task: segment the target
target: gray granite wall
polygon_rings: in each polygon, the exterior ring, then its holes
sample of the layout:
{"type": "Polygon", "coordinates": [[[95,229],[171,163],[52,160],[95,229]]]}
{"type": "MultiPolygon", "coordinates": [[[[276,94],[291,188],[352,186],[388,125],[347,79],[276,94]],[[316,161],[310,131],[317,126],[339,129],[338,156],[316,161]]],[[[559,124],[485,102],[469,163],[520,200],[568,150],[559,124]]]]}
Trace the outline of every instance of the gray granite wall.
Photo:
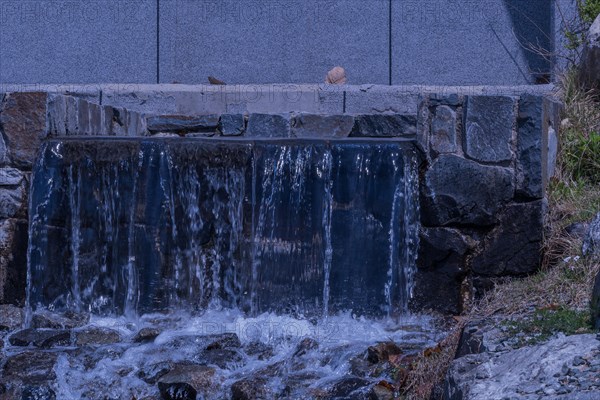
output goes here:
{"type": "Polygon", "coordinates": [[[319,112],[324,104],[335,105],[303,86],[296,91],[275,91],[271,103],[265,103],[255,112],[248,112],[248,103],[217,100],[197,103],[207,93],[172,91],[158,85],[153,91],[129,92],[98,92],[81,90],[69,93],[47,92],[14,92],[3,95],[0,105],[0,161],[0,303],[22,303],[24,298],[27,234],[27,194],[31,167],[40,144],[49,137],[99,135],[110,136],[193,136],[230,138],[289,137],[333,139],[356,138],[412,142],[419,149],[422,159],[419,177],[421,218],[420,247],[413,304],[414,309],[434,309],[449,313],[459,313],[465,300],[489,288],[496,278],[528,275],[540,267],[546,187],[554,166],[561,104],[543,93],[528,93],[513,88],[502,93],[479,90],[434,93],[418,90],[361,92],[355,88],[343,93],[327,93],[334,98],[348,99],[351,92],[356,96],[355,104],[368,103],[369,96],[386,94],[380,99],[382,110],[356,108],[357,112],[319,112]],[[298,101],[307,93],[312,93],[311,102],[298,101]],[[206,108],[221,107],[221,112],[205,113],[206,108]],[[152,113],[152,109],[176,111],[152,113]],[[294,112],[293,104],[302,105],[294,112]],[[194,103],[199,112],[193,113],[194,103]]]}
{"type": "Polygon", "coordinates": [[[336,65],[345,66],[350,84],[511,85],[546,82],[559,60],[553,54],[562,49],[562,16],[571,16],[575,7],[575,0],[370,0],[103,0],[81,1],[44,0],[0,0],[0,83],[89,83],[93,82],[160,83],[207,83],[207,76],[215,76],[229,84],[264,83],[321,83],[329,69],[336,65]]]}

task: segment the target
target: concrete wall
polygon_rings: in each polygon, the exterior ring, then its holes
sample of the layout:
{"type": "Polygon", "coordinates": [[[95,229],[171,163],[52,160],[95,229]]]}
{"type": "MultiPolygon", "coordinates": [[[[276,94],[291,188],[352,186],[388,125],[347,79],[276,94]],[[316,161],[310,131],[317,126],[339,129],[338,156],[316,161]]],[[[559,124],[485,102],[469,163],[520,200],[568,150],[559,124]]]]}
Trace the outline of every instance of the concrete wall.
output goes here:
{"type": "MultiPolygon", "coordinates": [[[[93,82],[132,83],[206,83],[210,74],[230,84],[251,83],[320,83],[331,66],[342,65],[347,69],[350,84],[512,85],[533,83],[545,80],[552,71],[553,62],[529,50],[533,47],[552,52],[560,38],[560,17],[554,0],[357,0],[83,0],[76,1],[39,0],[0,0],[0,83],[88,83],[93,82]]],[[[560,12],[573,14],[574,0],[556,0],[562,6],[560,12]]]]}

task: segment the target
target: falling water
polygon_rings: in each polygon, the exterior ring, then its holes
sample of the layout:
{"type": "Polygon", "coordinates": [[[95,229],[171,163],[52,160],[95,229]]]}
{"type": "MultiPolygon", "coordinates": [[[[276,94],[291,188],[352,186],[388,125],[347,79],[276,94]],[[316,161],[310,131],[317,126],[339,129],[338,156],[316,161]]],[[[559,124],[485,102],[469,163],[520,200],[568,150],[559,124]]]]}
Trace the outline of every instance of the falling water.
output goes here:
{"type": "Polygon", "coordinates": [[[31,200],[28,303],[35,309],[40,306],[59,309],[75,307],[105,315],[126,315],[131,318],[142,313],[175,309],[202,310],[221,307],[240,308],[254,315],[267,310],[298,315],[325,314],[351,309],[358,314],[383,315],[406,311],[411,294],[418,237],[418,219],[415,151],[399,143],[365,142],[269,141],[163,140],[68,140],[47,142],[34,169],[31,200]]]}

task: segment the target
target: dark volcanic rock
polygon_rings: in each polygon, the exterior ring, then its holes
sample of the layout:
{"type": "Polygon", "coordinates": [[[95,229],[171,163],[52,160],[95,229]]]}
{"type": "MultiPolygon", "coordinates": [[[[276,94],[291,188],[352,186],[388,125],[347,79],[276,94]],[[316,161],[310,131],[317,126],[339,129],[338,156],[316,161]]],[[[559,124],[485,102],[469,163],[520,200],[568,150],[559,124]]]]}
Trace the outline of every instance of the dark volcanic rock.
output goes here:
{"type": "Polygon", "coordinates": [[[154,340],[161,332],[161,330],[157,328],[148,327],[144,328],[143,328],[134,336],[133,341],[137,343],[145,343],[154,341],[154,340]]]}
{"type": "Polygon", "coordinates": [[[592,255],[596,256],[600,254],[600,212],[595,217],[590,224],[586,234],[583,241],[582,248],[582,254],[586,256],[588,255],[592,255]]]}
{"type": "Polygon", "coordinates": [[[291,133],[290,129],[291,127],[289,115],[271,114],[250,114],[246,130],[246,136],[253,137],[271,138],[276,137],[282,137],[280,138],[290,137],[291,133]]]}
{"type": "Polygon", "coordinates": [[[517,123],[517,158],[516,167],[517,181],[516,194],[525,197],[538,199],[543,197],[545,192],[545,185],[543,173],[544,166],[544,146],[548,146],[543,139],[543,99],[538,96],[528,96],[524,95],[519,102],[519,109],[517,123]]]}
{"type": "Polygon", "coordinates": [[[369,346],[367,350],[367,360],[374,364],[383,362],[388,361],[391,355],[397,355],[402,354],[402,350],[396,343],[392,342],[381,342],[373,346],[369,346]]]}
{"type": "Polygon", "coordinates": [[[419,248],[419,255],[417,259],[418,268],[415,277],[415,289],[412,301],[412,305],[419,309],[433,309],[444,313],[459,314],[462,309],[462,285],[468,272],[466,264],[468,255],[475,245],[475,243],[455,229],[449,228],[422,228],[420,233],[419,248]]]}
{"type": "Polygon", "coordinates": [[[241,347],[241,343],[236,333],[225,333],[218,335],[212,335],[206,336],[208,343],[205,349],[208,350],[218,349],[233,348],[237,348],[241,347]]]}
{"type": "Polygon", "coordinates": [[[514,196],[514,180],[512,170],[507,168],[481,165],[473,161],[464,159],[454,155],[441,155],[431,166],[426,174],[421,187],[421,219],[426,226],[447,225],[453,224],[460,225],[490,225],[498,221],[497,212],[514,196]]]}
{"type": "Polygon", "coordinates": [[[75,339],[75,343],[77,346],[94,345],[100,345],[117,343],[121,341],[121,337],[119,332],[108,328],[100,327],[89,327],[83,329],[79,331],[74,331],[75,339]]]}
{"type": "Polygon", "coordinates": [[[435,110],[431,123],[431,129],[430,144],[431,148],[436,155],[448,153],[453,153],[457,151],[457,116],[455,111],[451,108],[447,106],[438,106],[435,110]]]}
{"type": "Polygon", "coordinates": [[[7,219],[0,222],[0,303],[8,303],[22,306],[25,302],[26,270],[27,260],[28,230],[28,221],[25,219],[7,219]]]}
{"type": "Polygon", "coordinates": [[[587,89],[600,89],[600,16],[598,16],[588,31],[587,40],[580,65],[580,80],[583,86],[587,89]]]}
{"type": "Polygon", "coordinates": [[[80,314],[68,311],[63,314],[57,314],[46,311],[38,311],[32,317],[32,327],[37,328],[66,329],[72,329],[86,325],[89,321],[90,315],[83,313],[80,314]]]}
{"type": "Polygon", "coordinates": [[[184,365],[178,364],[171,371],[161,377],[158,381],[158,385],[162,398],[166,400],[195,400],[198,393],[204,392],[211,384],[215,369],[210,367],[198,365],[184,365]]]}
{"type": "Polygon", "coordinates": [[[199,363],[204,364],[217,366],[222,369],[235,369],[245,364],[245,360],[242,354],[238,350],[214,348],[213,349],[204,351],[196,358],[199,363]]]}
{"type": "Polygon", "coordinates": [[[138,370],[137,376],[144,381],[149,384],[154,384],[163,376],[172,370],[173,366],[171,362],[166,361],[148,365],[143,365],[139,371],[138,370]]]}
{"type": "Polygon", "coordinates": [[[471,322],[464,327],[460,338],[458,347],[456,353],[455,358],[459,358],[469,354],[477,354],[482,353],[488,350],[485,345],[484,340],[482,334],[477,326],[476,322],[471,322]]]}
{"type": "Polygon", "coordinates": [[[47,93],[35,92],[22,92],[20,93],[11,93],[5,96],[0,109],[0,126],[2,129],[11,160],[18,167],[30,168],[39,149],[43,140],[46,136],[46,105],[47,93]]]}
{"type": "Polygon", "coordinates": [[[396,398],[393,391],[386,385],[378,384],[373,387],[369,393],[368,400],[393,400],[396,398]]]}
{"type": "Polygon", "coordinates": [[[328,394],[328,398],[345,398],[355,391],[359,389],[364,388],[370,384],[369,381],[361,378],[349,376],[338,381],[329,389],[328,394]]]}
{"type": "Polygon", "coordinates": [[[267,380],[263,378],[256,377],[236,381],[231,387],[231,400],[255,400],[273,398],[269,395],[269,391],[266,385],[267,384],[267,380]]]}
{"type": "Polygon", "coordinates": [[[24,217],[24,213],[20,212],[25,206],[24,201],[26,197],[25,188],[22,186],[12,188],[0,187],[0,218],[4,219],[18,217],[24,217]]]}
{"type": "Polygon", "coordinates": [[[3,368],[3,377],[8,379],[17,378],[25,382],[36,383],[55,379],[56,377],[54,370],[54,366],[58,357],[58,353],[39,351],[31,351],[17,354],[8,358],[3,368]]]}
{"type": "Polygon", "coordinates": [[[292,132],[295,137],[314,137],[318,138],[339,137],[347,137],[353,128],[354,124],[354,117],[349,115],[332,115],[328,116],[311,114],[299,114],[293,119],[292,132]]]}
{"type": "Polygon", "coordinates": [[[256,356],[260,360],[265,360],[271,358],[273,355],[273,347],[262,342],[257,341],[248,344],[244,349],[245,353],[250,356],[256,356]]]}
{"type": "Polygon", "coordinates": [[[311,350],[318,349],[319,345],[317,341],[311,338],[304,338],[298,345],[293,355],[293,357],[299,357],[305,354],[311,350]]]}
{"type": "Polygon", "coordinates": [[[352,137],[393,137],[404,136],[411,137],[416,135],[417,129],[417,119],[415,115],[389,114],[374,114],[370,115],[359,115],[354,118],[354,125],[350,135],[352,137]]]}
{"type": "Polygon", "coordinates": [[[512,157],[511,145],[513,128],[513,124],[515,120],[515,100],[509,97],[493,96],[470,96],[467,101],[466,124],[466,154],[471,158],[483,162],[499,162],[510,161],[512,157]]]}
{"type": "Polygon", "coordinates": [[[17,186],[23,181],[24,177],[24,173],[17,169],[10,167],[4,167],[0,169],[0,186],[17,186]]]}
{"type": "Polygon", "coordinates": [[[149,117],[147,120],[147,128],[150,133],[174,133],[182,135],[185,135],[189,133],[215,133],[217,127],[219,122],[219,115],[203,115],[194,117],[188,116],[161,116],[149,117]]]}
{"type": "Polygon", "coordinates": [[[224,136],[238,136],[243,134],[245,130],[245,125],[244,116],[241,114],[223,114],[220,118],[218,128],[219,132],[224,136]]]}
{"type": "Polygon", "coordinates": [[[31,344],[37,347],[46,348],[57,346],[64,346],[70,344],[70,331],[66,330],[44,329],[33,329],[29,328],[16,332],[9,337],[9,343],[14,346],[27,346],[31,344]]]}
{"type": "Polygon", "coordinates": [[[533,273],[540,267],[541,257],[541,247],[543,236],[543,219],[545,208],[545,203],[542,199],[535,202],[514,204],[507,207],[500,215],[500,224],[484,238],[480,251],[472,260],[472,269],[475,274],[486,276],[523,275],[533,273]]]}
{"type": "Polygon", "coordinates": [[[18,328],[22,325],[23,321],[23,309],[10,304],[2,304],[0,307],[0,331],[6,330],[10,331],[18,328]]]}

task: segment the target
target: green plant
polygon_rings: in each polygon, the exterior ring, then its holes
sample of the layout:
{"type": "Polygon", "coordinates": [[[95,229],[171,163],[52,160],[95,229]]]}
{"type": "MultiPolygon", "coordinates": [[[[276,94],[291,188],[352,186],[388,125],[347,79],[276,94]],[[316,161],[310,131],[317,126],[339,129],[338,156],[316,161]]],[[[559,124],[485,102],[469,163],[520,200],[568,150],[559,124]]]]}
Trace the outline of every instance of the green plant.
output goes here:
{"type": "Polygon", "coordinates": [[[600,0],[578,0],[578,6],[579,14],[582,20],[586,24],[592,24],[595,19],[600,13],[600,0]]]}
{"type": "Polygon", "coordinates": [[[561,151],[559,157],[559,166],[563,173],[562,180],[568,182],[588,182],[593,184],[600,181],[600,108],[597,94],[590,91],[584,91],[578,83],[577,71],[573,69],[561,76],[562,98],[565,104],[564,115],[564,123],[561,129],[561,151]]]}
{"type": "Polygon", "coordinates": [[[577,0],[577,5],[579,17],[580,18],[566,22],[564,14],[560,11],[562,16],[564,25],[566,25],[564,32],[565,37],[567,41],[566,46],[568,50],[577,50],[585,42],[588,29],[596,18],[600,13],[600,0],[577,0]]]}
{"type": "Polygon", "coordinates": [[[529,345],[543,342],[549,339],[553,335],[560,332],[569,335],[592,332],[591,320],[589,311],[582,311],[560,307],[553,309],[549,308],[536,310],[532,315],[524,319],[505,322],[509,334],[514,335],[523,334],[520,339],[519,345],[529,345]]]}

